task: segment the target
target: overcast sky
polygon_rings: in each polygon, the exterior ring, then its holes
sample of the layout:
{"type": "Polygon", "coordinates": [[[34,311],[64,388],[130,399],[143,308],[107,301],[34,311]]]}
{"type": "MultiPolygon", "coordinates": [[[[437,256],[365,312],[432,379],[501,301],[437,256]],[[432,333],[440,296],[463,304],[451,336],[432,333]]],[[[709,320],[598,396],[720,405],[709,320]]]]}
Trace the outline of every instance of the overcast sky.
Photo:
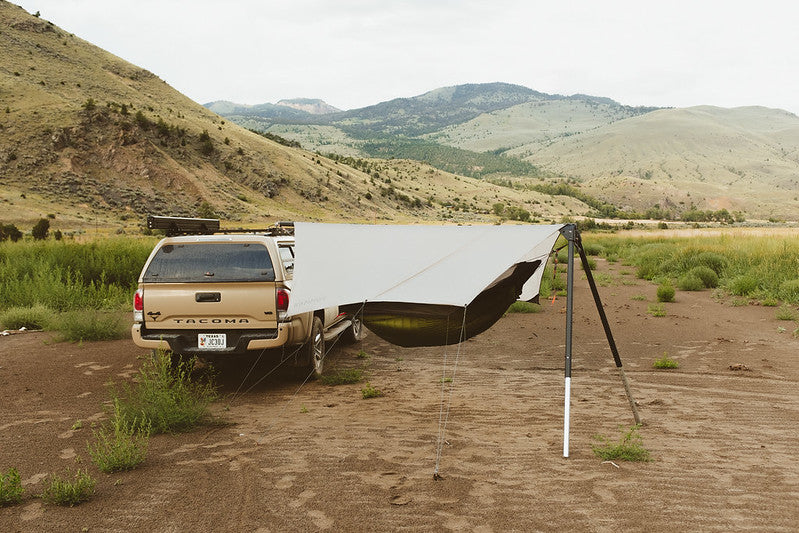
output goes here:
{"type": "Polygon", "coordinates": [[[718,1],[577,0],[205,0],[11,0],[56,25],[153,73],[200,104],[222,99],[251,105],[295,97],[320,98],[341,109],[353,109],[400,97],[415,96],[442,86],[498,81],[519,84],[542,92],[564,94],[582,93],[611,98],[623,104],[680,107],[705,104],[729,107],[756,105],[781,108],[799,114],[799,2],[768,0],[754,2],[718,1]]]}

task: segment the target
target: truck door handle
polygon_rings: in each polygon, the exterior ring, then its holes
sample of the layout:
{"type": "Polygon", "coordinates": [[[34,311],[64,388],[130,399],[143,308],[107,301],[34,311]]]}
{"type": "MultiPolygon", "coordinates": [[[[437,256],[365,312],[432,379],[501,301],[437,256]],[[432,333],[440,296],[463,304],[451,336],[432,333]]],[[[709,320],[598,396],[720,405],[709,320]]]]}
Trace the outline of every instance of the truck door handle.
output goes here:
{"type": "Polygon", "coordinates": [[[195,294],[195,302],[221,302],[221,293],[217,292],[199,292],[195,294]]]}

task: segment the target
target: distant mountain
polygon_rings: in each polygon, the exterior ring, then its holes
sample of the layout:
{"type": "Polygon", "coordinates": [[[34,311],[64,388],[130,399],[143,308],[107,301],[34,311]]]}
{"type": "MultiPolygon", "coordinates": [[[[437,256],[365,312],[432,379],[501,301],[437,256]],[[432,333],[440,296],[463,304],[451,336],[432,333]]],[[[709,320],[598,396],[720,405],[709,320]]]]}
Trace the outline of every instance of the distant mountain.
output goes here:
{"type": "Polygon", "coordinates": [[[340,112],[341,110],[330,105],[319,99],[296,98],[294,99],[284,99],[277,102],[277,106],[284,106],[288,107],[309,113],[313,115],[320,115],[340,112]]]}
{"type": "Polygon", "coordinates": [[[298,141],[306,149],[352,156],[415,159],[457,174],[504,180],[506,176],[567,179],[600,200],[638,213],[657,206],[677,215],[691,209],[741,211],[754,218],[799,219],[799,118],[789,112],[758,107],[728,109],[706,106],[684,109],[625,106],[609,98],[579,94],[567,96],[546,94],[525,87],[502,83],[489,83],[440,88],[415,97],[401,98],[359,109],[319,116],[269,118],[252,114],[241,119],[244,125],[298,141]]]}

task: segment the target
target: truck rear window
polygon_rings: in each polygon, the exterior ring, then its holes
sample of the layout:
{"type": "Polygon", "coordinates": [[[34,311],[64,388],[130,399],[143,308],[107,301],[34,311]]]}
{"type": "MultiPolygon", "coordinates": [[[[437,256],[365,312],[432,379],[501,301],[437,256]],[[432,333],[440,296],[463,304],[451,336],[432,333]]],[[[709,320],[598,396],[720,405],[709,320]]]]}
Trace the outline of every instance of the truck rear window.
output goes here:
{"type": "Polygon", "coordinates": [[[185,282],[189,283],[202,282],[221,282],[274,281],[275,275],[271,258],[265,246],[253,243],[187,243],[183,244],[169,244],[161,247],[153,258],[143,276],[145,282],[185,282]]]}

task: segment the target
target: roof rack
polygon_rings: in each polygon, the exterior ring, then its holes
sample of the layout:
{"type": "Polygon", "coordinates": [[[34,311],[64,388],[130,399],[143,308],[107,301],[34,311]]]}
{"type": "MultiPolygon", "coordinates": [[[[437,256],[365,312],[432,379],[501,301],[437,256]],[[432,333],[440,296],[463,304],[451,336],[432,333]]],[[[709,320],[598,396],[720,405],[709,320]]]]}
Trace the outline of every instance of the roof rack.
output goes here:
{"type": "Polygon", "coordinates": [[[155,230],[164,230],[167,236],[190,235],[204,235],[218,233],[224,234],[235,233],[258,233],[272,236],[283,235],[294,235],[294,222],[281,221],[270,227],[261,229],[236,228],[232,229],[221,229],[219,219],[213,219],[159,216],[147,215],[147,228],[155,230]]]}

